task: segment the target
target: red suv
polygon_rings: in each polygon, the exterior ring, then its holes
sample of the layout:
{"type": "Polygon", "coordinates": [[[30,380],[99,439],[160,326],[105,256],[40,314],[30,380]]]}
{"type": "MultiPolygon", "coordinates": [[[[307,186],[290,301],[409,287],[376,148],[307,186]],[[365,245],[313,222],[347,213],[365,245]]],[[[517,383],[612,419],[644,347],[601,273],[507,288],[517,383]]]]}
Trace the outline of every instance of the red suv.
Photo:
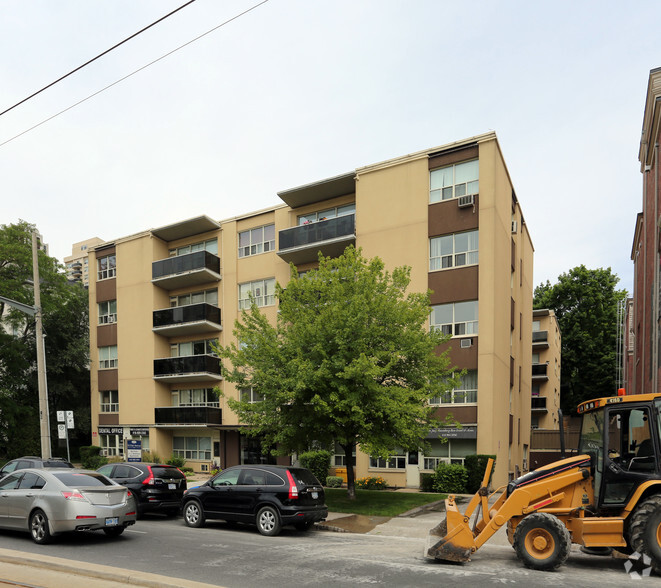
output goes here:
{"type": "Polygon", "coordinates": [[[325,504],[325,494],[322,485],[308,469],[299,467],[264,465],[244,465],[227,468],[201,486],[188,489],[184,495],[182,506],[185,524],[191,527],[201,527],[207,519],[219,519],[231,522],[242,522],[256,525],[262,535],[273,536],[278,534],[284,525],[292,525],[300,531],[308,530],[315,522],[324,520],[329,512],[325,504]]]}

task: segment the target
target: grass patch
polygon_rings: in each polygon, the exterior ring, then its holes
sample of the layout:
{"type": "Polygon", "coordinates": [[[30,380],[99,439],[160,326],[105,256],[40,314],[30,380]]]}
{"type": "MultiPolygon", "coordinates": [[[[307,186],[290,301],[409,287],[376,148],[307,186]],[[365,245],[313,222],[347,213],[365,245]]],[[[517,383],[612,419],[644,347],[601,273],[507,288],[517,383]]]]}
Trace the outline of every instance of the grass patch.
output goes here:
{"type": "Polygon", "coordinates": [[[366,490],[356,489],[356,500],[348,500],[347,489],[325,488],[325,502],[331,512],[351,513],[372,516],[380,516],[393,517],[420,506],[446,498],[446,494],[435,494],[400,492],[377,490],[366,490]]]}

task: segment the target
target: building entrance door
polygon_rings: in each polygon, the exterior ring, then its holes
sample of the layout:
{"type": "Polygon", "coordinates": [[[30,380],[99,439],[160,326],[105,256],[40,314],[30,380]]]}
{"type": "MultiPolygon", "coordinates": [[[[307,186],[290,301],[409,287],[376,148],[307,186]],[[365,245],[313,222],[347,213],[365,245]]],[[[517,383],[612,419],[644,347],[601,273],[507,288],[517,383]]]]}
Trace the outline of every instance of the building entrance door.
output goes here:
{"type": "Polygon", "coordinates": [[[419,463],[420,459],[420,453],[416,451],[411,451],[407,453],[406,474],[406,486],[418,488],[420,484],[420,467],[419,463]]]}

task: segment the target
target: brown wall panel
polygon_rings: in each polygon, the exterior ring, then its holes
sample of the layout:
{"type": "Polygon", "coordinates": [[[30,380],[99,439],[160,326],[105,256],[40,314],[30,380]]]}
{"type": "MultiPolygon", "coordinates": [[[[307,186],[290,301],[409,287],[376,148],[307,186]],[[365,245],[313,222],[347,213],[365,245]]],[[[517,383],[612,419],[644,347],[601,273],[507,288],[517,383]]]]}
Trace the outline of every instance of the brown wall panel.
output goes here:
{"type": "Polygon", "coordinates": [[[476,370],[478,367],[478,336],[472,336],[472,345],[468,348],[461,348],[460,343],[461,339],[453,339],[437,348],[437,353],[441,353],[449,348],[449,355],[451,366],[455,366],[460,369],[476,370]]]}
{"type": "Polygon", "coordinates": [[[117,298],[116,289],[116,279],[112,278],[96,282],[96,302],[102,302],[111,300],[115,300],[117,298]]]}
{"type": "Polygon", "coordinates": [[[100,391],[107,390],[118,390],[118,369],[108,369],[106,370],[98,370],[98,388],[100,391]]]}
{"type": "Polygon", "coordinates": [[[434,416],[442,420],[451,415],[458,421],[463,424],[472,424],[477,423],[477,406],[471,406],[453,405],[451,406],[446,406],[440,407],[434,412],[434,416]]]}
{"type": "Polygon", "coordinates": [[[428,231],[430,237],[460,232],[477,229],[479,225],[479,195],[475,195],[475,205],[463,208],[458,208],[458,199],[453,199],[444,201],[429,205],[428,210],[428,231]]]}
{"type": "Polygon", "coordinates": [[[103,347],[113,345],[117,345],[117,323],[102,325],[97,327],[97,347],[103,347]]]}
{"type": "Polygon", "coordinates": [[[472,146],[467,146],[460,149],[447,151],[439,154],[431,154],[429,158],[429,169],[431,170],[460,162],[478,158],[479,154],[479,148],[476,144],[472,146]]]}
{"type": "Polygon", "coordinates": [[[116,413],[99,413],[98,418],[99,426],[115,425],[119,425],[119,415],[116,413]]]}
{"type": "Polygon", "coordinates": [[[478,299],[478,281],[479,273],[478,266],[471,266],[428,273],[428,286],[432,291],[430,301],[432,305],[461,301],[478,299]]]}

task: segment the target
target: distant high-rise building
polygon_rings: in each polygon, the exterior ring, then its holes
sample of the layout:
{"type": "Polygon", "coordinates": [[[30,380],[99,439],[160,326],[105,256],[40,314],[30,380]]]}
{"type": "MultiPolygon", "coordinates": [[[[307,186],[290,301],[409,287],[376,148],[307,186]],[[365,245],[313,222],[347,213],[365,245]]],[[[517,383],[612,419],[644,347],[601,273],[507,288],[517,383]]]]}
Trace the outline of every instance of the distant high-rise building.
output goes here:
{"type": "Polygon", "coordinates": [[[73,281],[82,282],[85,287],[89,287],[88,250],[96,245],[104,241],[99,238],[95,237],[84,241],[72,244],[72,255],[64,258],[64,262],[66,269],[68,278],[73,281]]]}

